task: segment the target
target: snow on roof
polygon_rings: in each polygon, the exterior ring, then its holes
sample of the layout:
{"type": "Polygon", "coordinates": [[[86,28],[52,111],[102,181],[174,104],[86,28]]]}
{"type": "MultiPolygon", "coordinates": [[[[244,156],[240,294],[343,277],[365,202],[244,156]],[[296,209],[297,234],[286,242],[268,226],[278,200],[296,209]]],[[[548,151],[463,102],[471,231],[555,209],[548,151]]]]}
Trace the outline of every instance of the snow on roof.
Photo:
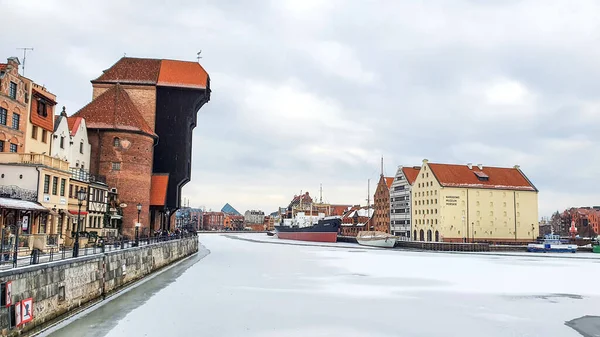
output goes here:
{"type": "Polygon", "coordinates": [[[42,211],[48,212],[48,209],[38,203],[34,202],[16,199],[6,198],[0,198],[0,208],[11,209],[29,210],[42,211]]]}

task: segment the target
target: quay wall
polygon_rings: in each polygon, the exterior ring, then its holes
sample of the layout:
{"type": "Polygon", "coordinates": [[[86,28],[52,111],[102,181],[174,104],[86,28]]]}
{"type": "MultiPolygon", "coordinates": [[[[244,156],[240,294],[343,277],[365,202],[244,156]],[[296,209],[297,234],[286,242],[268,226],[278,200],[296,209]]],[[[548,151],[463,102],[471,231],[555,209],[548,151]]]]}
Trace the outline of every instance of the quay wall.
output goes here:
{"type": "Polygon", "coordinates": [[[183,239],[161,242],[154,244],[41,264],[33,265],[0,272],[0,283],[11,281],[13,306],[9,307],[2,305],[0,309],[0,331],[3,336],[15,336],[29,332],[57,318],[64,316],[90,302],[101,300],[132,282],[141,279],[159,269],[197,252],[199,243],[197,237],[188,237],[183,239]],[[33,320],[18,327],[12,327],[11,318],[15,303],[29,298],[33,299],[33,320]]]}

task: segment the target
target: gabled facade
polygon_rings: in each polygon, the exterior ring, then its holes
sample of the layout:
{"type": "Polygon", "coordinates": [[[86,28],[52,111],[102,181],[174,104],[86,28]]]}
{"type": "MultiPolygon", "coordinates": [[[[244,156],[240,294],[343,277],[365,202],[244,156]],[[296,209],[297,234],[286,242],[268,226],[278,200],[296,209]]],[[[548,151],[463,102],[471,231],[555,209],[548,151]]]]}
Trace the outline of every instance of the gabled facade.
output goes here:
{"type": "Polygon", "coordinates": [[[538,211],[538,190],[517,166],[510,168],[489,167],[468,165],[436,164],[425,160],[412,187],[413,201],[413,239],[421,241],[474,242],[530,242],[539,234],[538,211]]]}
{"type": "Polygon", "coordinates": [[[29,98],[28,91],[29,80],[19,75],[18,71],[20,63],[17,57],[9,57],[6,63],[0,63],[0,152],[12,152],[21,153],[25,152],[25,137],[29,98]]]}
{"type": "Polygon", "coordinates": [[[421,167],[407,167],[399,166],[390,189],[390,219],[391,233],[394,235],[406,237],[411,238],[411,187],[421,167]]]}
{"type": "Polygon", "coordinates": [[[29,100],[28,107],[28,116],[24,119],[25,133],[25,140],[24,152],[29,153],[45,154],[47,155],[51,153],[51,144],[53,139],[52,135],[54,130],[55,111],[56,101],[56,96],[48,91],[46,88],[29,80],[28,93],[29,100]]]}
{"type": "Polygon", "coordinates": [[[390,233],[390,189],[394,180],[394,177],[384,177],[383,174],[380,177],[374,197],[374,213],[372,226],[372,230],[390,233]]]}
{"type": "Polygon", "coordinates": [[[55,118],[53,135],[51,136],[52,142],[50,148],[51,156],[65,161],[69,161],[70,153],[70,132],[67,120],[67,115],[63,108],[63,110],[60,115],[56,116],[55,118]]]}

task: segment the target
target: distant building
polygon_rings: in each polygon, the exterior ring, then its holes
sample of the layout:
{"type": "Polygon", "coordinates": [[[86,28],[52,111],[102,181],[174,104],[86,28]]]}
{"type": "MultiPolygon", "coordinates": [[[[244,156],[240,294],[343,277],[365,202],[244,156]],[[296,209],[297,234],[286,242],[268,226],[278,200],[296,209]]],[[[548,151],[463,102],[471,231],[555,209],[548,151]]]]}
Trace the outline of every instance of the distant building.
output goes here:
{"type": "Polygon", "coordinates": [[[374,197],[374,211],[372,229],[373,230],[389,233],[390,231],[390,189],[394,180],[394,177],[386,177],[382,174],[380,177],[374,197]]]}
{"type": "Polygon", "coordinates": [[[235,215],[241,215],[241,213],[240,213],[228,203],[226,203],[221,210],[221,212],[228,214],[235,215]]]}
{"type": "Polygon", "coordinates": [[[247,210],[244,215],[244,220],[247,225],[264,224],[264,220],[265,216],[264,212],[259,210],[247,210]]]}
{"type": "Polygon", "coordinates": [[[191,231],[195,231],[201,229],[202,229],[203,214],[203,210],[199,208],[184,207],[179,209],[176,213],[176,226],[179,228],[187,229],[191,231]]]}
{"type": "Polygon", "coordinates": [[[296,212],[310,212],[313,202],[313,200],[309,194],[309,192],[299,195],[295,195],[289,204],[287,208],[285,218],[293,218],[296,212]]]}
{"type": "Polygon", "coordinates": [[[560,215],[561,221],[561,228],[556,230],[562,235],[570,237],[569,230],[572,222],[574,222],[577,230],[576,236],[585,237],[596,237],[600,232],[600,206],[595,206],[591,207],[574,207],[566,210],[560,215]]]}
{"type": "Polygon", "coordinates": [[[224,228],[224,224],[225,214],[222,212],[204,212],[203,215],[203,220],[202,229],[205,230],[223,230],[224,228]]]}
{"type": "Polygon", "coordinates": [[[411,238],[411,187],[419,172],[420,167],[407,167],[399,166],[390,190],[390,219],[391,233],[394,235],[411,238]]]}
{"type": "Polygon", "coordinates": [[[225,213],[224,222],[224,228],[227,230],[243,230],[244,228],[244,216],[242,215],[236,215],[225,213]]]}
{"type": "Polygon", "coordinates": [[[361,231],[366,231],[371,229],[368,229],[372,227],[373,215],[375,211],[372,207],[368,209],[364,207],[357,205],[352,207],[342,215],[341,235],[346,236],[350,236],[355,237],[361,231]]]}
{"type": "Polygon", "coordinates": [[[480,242],[532,241],[539,235],[538,218],[538,190],[518,167],[508,168],[476,166],[471,165],[435,164],[425,160],[412,187],[413,229],[413,239],[421,241],[480,242]]]}

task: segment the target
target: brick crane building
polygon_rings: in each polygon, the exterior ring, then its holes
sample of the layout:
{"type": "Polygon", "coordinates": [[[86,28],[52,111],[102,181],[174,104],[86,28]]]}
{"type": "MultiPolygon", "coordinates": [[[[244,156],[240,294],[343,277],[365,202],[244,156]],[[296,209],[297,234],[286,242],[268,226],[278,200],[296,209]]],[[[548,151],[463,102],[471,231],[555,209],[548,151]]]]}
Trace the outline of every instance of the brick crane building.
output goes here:
{"type": "Polygon", "coordinates": [[[136,207],[138,203],[143,206],[140,215],[141,233],[170,227],[170,218],[180,206],[181,188],[191,179],[191,159],[192,131],[197,121],[197,112],[210,98],[210,80],[207,73],[200,64],[193,62],[123,57],[96,79],[92,80],[93,100],[74,115],[86,118],[91,149],[90,173],[106,176],[108,185],[115,186],[119,195],[119,202],[126,205],[123,211],[123,234],[132,237],[138,214],[136,207]]]}

